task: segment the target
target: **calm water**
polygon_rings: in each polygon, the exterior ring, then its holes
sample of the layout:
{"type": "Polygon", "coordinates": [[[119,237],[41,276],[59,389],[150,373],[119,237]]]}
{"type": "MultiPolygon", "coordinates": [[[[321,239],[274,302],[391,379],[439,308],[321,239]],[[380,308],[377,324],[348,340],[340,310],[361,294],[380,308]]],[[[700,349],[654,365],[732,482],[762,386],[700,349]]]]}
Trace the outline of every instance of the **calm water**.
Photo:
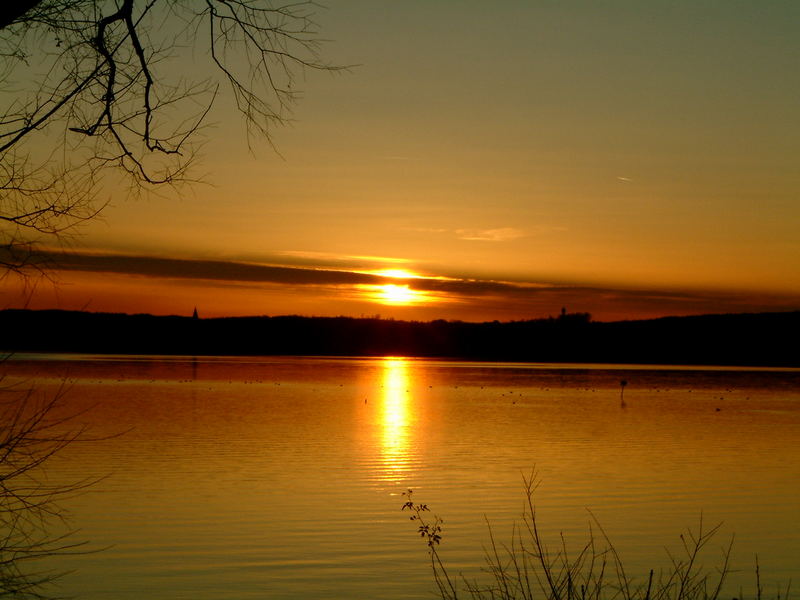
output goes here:
{"type": "Polygon", "coordinates": [[[446,520],[441,554],[454,570],[479,575],[488,519],[503,540],[523,506],[522,476],[535,467],[542,482],[536,495],[539,524],[555,546],[561,531],[575,548],[584,541],[591,510],[615,544],[631,573],[639,577],[668,564],[665,548],[678,549],[680,533],[703,517],[706,524],[725,522],[705,562],[717,564],[720,548],[736,533],[730,596],[752,595],[754,556],[757,552],[766,589],[800,574],[800,370],[786,371],[471,363],[403,359],[48,357],[19,356],[5,364],[6,382],[25,381],[43,398],[68,381],[67,404],[96,436],[122,435],[75,445],[49,469],[53,478],[108,476],[91,491],[66,502],[79,537],[104,550],[92,555],[60,558],[57,566],[75,571],[62,579],[61,592],[84,599],[431,598],[433,588],[424,544],[400,508],[406,488],[446,520]],[[628,380],[621,406],[620,382],[628,380]]]}

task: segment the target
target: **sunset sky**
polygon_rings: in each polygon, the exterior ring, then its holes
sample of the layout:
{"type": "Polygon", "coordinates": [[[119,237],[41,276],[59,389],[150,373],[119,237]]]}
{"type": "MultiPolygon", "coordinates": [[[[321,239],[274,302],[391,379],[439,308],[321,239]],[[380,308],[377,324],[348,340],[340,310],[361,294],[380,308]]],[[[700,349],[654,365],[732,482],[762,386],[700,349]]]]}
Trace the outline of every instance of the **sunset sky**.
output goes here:
{"type": "MultiPolygon", "coordinates": [[[[69,256],[59,258],[48,279],[5,278],[0,285],[1,306],[165,314],[236,315],[376,315],[412,319],[506,320],[554,316],[564,307],[603,320],[711,313],[800,309],[800,1],[511,1],[331,0],[317,14],[324,60],[353,67],[344,73],[308,72],[299,85],[304,92],[289,126],[275,131],[276,153],[265,143],[248,150],[244,129],[224,97],[215,108],[198,172],[206,181],[170,195],[129,200],[121,189],[106,190],[111,206],[69,240],[69,256]]],[[[186,60],[203,61],[186,50],[186,60]]]]}

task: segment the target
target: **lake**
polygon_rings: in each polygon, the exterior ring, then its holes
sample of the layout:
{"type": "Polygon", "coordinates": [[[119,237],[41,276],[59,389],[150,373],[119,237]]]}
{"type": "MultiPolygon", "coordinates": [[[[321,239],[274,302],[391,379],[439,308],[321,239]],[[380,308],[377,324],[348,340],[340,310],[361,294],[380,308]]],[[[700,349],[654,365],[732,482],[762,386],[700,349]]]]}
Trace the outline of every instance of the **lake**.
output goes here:
{"type": "Polygon", "coordinates": [[[800,575],[800,370],[592,365],[505,364],[395,358],[181,357],[18,355],[4,364],[5,383],[34,387],[34,398],[46,399],[66,384],[64,408],[95,440],[73,444],[48,465],[47,475],[56,480],[104,477],[89,490],[65,501],[78,540],[88,540],[97,553],[59,557],[53,566],[71,571],[60,580],[59,593],[82,599],[227,599],[368,598],[393,600],[431,598],[434,590],[425,543],[401,508],[406,490],[445,520],[440,554],[452,571],[479,577],[489,521],[498,540],[506,541],[524,506],[523,479],[535,469],[540,484],[534,495],[539,526],[554,548],[563,534],[570,548],[581,546],[596,518],[624,560],[628,574],[645,581],[650,568],[668,567],[667,549],[677,554],[685,528],[723,524],[706,552],[706,565],[720,564],[720,551],[735,533],[731,576],[724,597],[754,597],[756,554],[766,595],[800,575]]]}

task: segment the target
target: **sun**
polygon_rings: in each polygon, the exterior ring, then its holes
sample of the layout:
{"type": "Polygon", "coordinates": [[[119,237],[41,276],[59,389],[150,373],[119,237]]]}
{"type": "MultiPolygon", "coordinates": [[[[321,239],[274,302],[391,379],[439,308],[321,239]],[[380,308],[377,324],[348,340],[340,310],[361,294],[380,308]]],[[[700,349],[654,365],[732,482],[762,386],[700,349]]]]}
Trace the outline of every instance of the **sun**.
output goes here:
{"type": "Polygon", "coordinates": [[[419,276],[409,271],[402,269],[385,269],[381,270],[372,272],[373,274],[388,278],[399,279],[404,279],[419,278],[419,276]]]}
{"type": "Polygon", "coordinates": [[[406,285],[388,284],[379,286],[379,290],[382,303],[400,305],[410,304],[419,301],[419,293],[411,289],[406,285]]]}
{"type": "Polygon", "coordinates": [[[359,286],[364,297],[372,302],[399,307],[414,305],[436,301],[430,292],[424,290],[414,289],[413,280],[422,280],[426,277],[404,269],[388,268],[379,270],[365,271],[370,275],[377,276],[387,283],[364,284],[359,286]]]}

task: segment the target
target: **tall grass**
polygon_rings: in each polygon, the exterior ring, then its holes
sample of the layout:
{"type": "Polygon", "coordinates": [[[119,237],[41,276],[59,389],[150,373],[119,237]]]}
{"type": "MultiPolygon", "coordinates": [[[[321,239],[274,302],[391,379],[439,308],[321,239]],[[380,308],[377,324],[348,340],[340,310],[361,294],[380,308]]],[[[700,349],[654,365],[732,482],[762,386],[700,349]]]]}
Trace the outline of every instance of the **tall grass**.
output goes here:
{"type": "MultiPolygon", "coordinates": [[[[696,529],[687,529],[680,537],[681,545],[677,554],[667,552],[667,565],[657,570],[652,568],[642,579],[631,576],[606,532],[593,514],[586,541],[577,551],[569,552],[563,533],[552,548],[547,545],[540,532],[533,495],[539,483],[534,473],[524,478],[525,508],[520,522],[514,524],[509,543],[498,543],[487,520],[489,542],[485,549],[484,577],[481,581],[450,573],[439,552],[443,533],[441,519],[431,513],[428,505],[414,502],[411,489],[405,493],[407,500],[402,507],[417,525],[417,532],[426,542],[433,576],[441,600],[457,600],[462,597],[482,600],[718,600],[730,571],[730,560],[733,538],[722,547],[716,568],[704,568],[701,563],[710,542],[721,526],[706,527],[701,517],[696,529]]],[[[758,562],[756,558],[754,578],[755,590],[751,598],[763,600],[758,562]]],[[[791,587],[787,585],[784,593],[777,592],[777,600],[788,600],[791,587]]],[[[739,590],[738,599],[744,600],[745,596],[739,590]]]]}

